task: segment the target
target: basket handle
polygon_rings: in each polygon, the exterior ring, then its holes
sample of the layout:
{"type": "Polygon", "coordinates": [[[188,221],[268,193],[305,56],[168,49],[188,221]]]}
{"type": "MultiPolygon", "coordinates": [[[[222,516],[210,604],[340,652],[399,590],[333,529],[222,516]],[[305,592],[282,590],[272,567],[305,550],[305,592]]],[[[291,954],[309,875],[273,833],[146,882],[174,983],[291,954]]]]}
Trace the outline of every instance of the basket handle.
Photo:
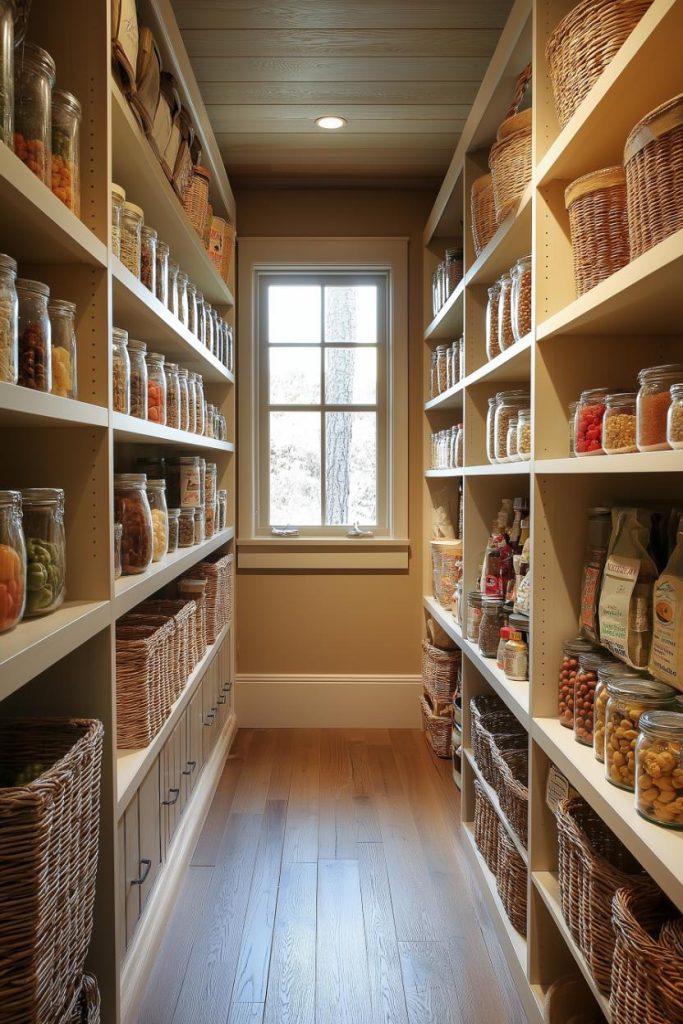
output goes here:
{"type": "Polygon", "coordinates": [[[532,65],[530,62],[520,73],[517,79],[512,101],[507,113],[505,116],[505,120],[517,113],[520,106],[530,84],[532,79],[532,65]]]}

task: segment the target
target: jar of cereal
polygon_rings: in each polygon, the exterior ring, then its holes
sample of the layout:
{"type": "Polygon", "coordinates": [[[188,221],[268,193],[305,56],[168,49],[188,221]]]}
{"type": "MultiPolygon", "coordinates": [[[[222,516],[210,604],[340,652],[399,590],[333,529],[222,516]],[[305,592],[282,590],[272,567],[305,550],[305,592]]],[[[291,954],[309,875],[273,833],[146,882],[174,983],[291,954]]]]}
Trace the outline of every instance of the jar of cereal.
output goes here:
{"type": "Polygon", "coordinates": [[[498,461],[495,452],[495,413],[497,401],[496,395],[488,399],[488,406],[486,422],[486,453],[488,462],[494,464],[498,461]]]}
{"type": "Polygon", "coordinates": [[[164,371],[166,382],[166,425],[175,429],[179,429],[180,423],[180,408],[179,381],[178,368],[177,364],[165,362],[164,371]]]}
{"type": "Polygon", "coordinates": [[[531,408],[519,409],[517,424],[517,456],[520,461],[526,461],[530,460],[531,452],[531,408]]]}

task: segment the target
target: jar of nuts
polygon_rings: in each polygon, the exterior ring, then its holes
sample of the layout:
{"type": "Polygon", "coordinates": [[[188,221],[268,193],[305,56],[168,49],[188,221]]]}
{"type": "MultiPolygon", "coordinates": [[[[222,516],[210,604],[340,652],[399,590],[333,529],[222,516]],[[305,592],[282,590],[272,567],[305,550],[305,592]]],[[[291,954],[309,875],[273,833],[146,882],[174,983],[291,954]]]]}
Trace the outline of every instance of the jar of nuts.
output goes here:
{"type": "Polygon", "coordinates": [[[512,281],[511,308],[512,330],[515,342],[519,342],[531,333],[531,283],[532,279],[531,256],[527,256],[522,258],[516,263],[511,272],[512,281]]]}
{"type": "Polygon", "coordinates": [[[512,325],[512,309],[511,305],[512,293],[512,280],[510,274],[504,274],[500,279],[500,293],[498,307],[498,338],[500,350],[504,351],[512,346],[515,341],[512,325]]]}
{"type": "Polygon", "coordinates": [[[19,359],[18,385],[35,390],[50,393],[52,385],[51,339],[51,326],[48,312],[49,288],[44,283],[23,279],[17,279],[16,286],[19,303],[18,343],[19,359]]]}
{"type": "Polygon", "coordinates": [[[517,458],[521,461],[529,461],[531,454],[531,408],[519,409],[517,421],[517,458]]]}
{"type": "Polygon", "coordinates": [[[623,678],[644,679],[643,674],[632,669],[620,662],[613,660],[602,664],[597,668],[598,680],[595,688],[594,705],[594,756],[600,763],[604,763],[605,719],[606,706],[609,695],[606,687],[610,681],[617,678],[623,678]]]}
{"type": "Polygon", "coordinates": [[[683,714],[666,711],[649,711],[642,715],[639,725],[640,731],[636,746],[636,807],[640,815],[649,820],[673,829],[683,829],[683,714]]]}
{"type": "Polygon", "coordinates": [[[558,715],[560,724],[567,728],[574,728],[574,697],[575,683],[579,668],[579,656],[596,652],[597,648],[581,637],[577,637],[564,643],[562,660],[560,664],[558,683],[558,715]]]}
{"type": "Polygon", "coordinates": [[[486,310],[486,350],[487,358],[490,360],[499,355],[501,350],[499,340],[499,317],[498,313],[500,296],[500,282],[497,282],[488,289],[488,300],[486,310]]]}
{"type": "Polygon", "coordinates": [[[496,397],[495,420],[495,461],[499,463],[509,461],[507,453],[507,438],[510,421],[517,418],[519,410],[529,406],[529,389],[517,389],[497,393],[496,397]]]}
{"type": "Polygon", "coordinates": [[[661,710],[672,710],[676,691],[668,685],[644,679],[637,680],[617,678],[608,682],[608,697],[605,722],[605,775],[608,781],[620,788],[633,792],[635,785],[635,754],[640,718],[646,711],[661,710]]]}
{"type": "Polygon", "coordinates": [[[606,454],[613,454],[632,453],[637,451],[636,438],[636,393],[617,392],[607,394],[605,401],[605,411],[602,423],[602,446],[606,454]]]}
{"type": "Polygon", "coordinates": [[[588,746],[593,746],[594,726],[594,700],[599,668],[606,660],[605,655],[598,651],[580,654],[578,669],[574,681],[574,698],[573,702],[574,724],[574,736],[578,742],[588,746]]]}

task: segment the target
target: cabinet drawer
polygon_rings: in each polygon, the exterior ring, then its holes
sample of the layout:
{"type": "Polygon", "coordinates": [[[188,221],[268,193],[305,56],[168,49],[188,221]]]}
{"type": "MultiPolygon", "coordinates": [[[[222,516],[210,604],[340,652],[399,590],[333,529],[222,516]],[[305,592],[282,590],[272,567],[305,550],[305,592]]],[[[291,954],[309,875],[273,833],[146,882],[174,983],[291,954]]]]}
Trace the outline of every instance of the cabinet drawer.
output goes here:
{"type": "Polygon", "coordinates": [[[192,767],[190,763],[189,740],[189,710],[186,709],[182,717],[178,727],[178,746],[180,770],[180,789],[179,812],[182,814],[188,799],[190,791],[190,778],[193,773],[192,767]]]}
{"type": "Polygon", "coordinates": [[[136,793],[125,811],[123,822],[124,828],[124,856],[123,860],[124,868],[122,882],[124,893],[125,915],[125,932],[126,946],[128,946],[133,936],[140,914],[140,885],[135,882],[141,878],[140,850],[139,837],[139,817],[138,794],[136,793]]]}
{"type": "Polygon", "coordinates": [[[190,793],[195,786],[203,765],[203,709],[202,702],[203,698],[201,684],[193,696],[188,709],[188,767],[192,769],[190,777],[190,793]]]}
{"type": "Polygon", "coordinates": [[[140,870],[138,886],[140,897],[140,912],[143,911],[159,872],[161,863],[160,809],[159,792],[160,780],[159,773],[160,769],[159,760],[157,759],[142,783],[138,792],[139,814],[139,860],[140,870]]]}
{"type": "Polygon", "coordinates": [[[219,707],[217,699],[217,659],[214,658],[202,682],[203,706],[204,717],[203,726],[203,742],[204,762],[208,761],[213,750],[218,730],[218,711],[219,707]]]}

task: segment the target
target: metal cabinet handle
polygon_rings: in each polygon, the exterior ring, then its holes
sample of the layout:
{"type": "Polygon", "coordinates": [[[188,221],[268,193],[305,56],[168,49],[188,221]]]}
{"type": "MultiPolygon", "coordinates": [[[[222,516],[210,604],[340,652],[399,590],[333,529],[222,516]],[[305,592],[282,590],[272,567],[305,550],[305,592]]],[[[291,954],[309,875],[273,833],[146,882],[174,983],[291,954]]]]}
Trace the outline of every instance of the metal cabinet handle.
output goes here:
{"type": "Polygon", "coordinates": [[[145,867],[139,878],[131,880],[130,885],[143,885],[147,878],[152,864],[151,859],[145,859],[140,859],[140,865],[145,867]]]}
{"type": "Polygon", "coordinates": [[[203,724],[206,727],[213,725],[216,713],[217,711],[213,710],[206,714],[206,719],[203,724]]]}
{"type": "Polygon", "coordinates": [[[191,775],[194,771],[197,763],[196,761],[187,761],[186,764],[186,769],[182,770],[182,774],[187,776],[191,775]]]}
{"type": "Polygon", "coordinates": [[[223,685],[223,692],[230,692],[231,689],[233,684],[231,680],[230,680],[223,685]]]}
{"type": "Polygon", "coordinates": [[[172,799],[163,800],[162,805],[166,806],[170,806],[175,804],[179,798],[180,790],[179,788],[170,788],[169,791],[170,794],[175,794],[172,799]]]}
{"type": "Polygon", "coordinates": [[[217,700],[219,705],[225,705],[227,702],[227,698],[224,694],[223,696],[219,696],[217,700]]]}

